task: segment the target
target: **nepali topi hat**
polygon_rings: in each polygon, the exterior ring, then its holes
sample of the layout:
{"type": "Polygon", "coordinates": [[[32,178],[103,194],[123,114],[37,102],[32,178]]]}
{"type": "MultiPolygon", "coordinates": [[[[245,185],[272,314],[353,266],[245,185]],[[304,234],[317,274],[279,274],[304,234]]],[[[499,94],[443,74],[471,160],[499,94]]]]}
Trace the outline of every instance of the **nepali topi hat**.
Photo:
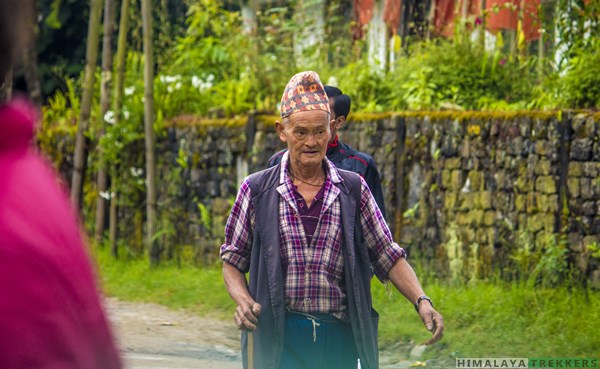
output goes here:
{"type": "Polygon", "coordinates": [[[328,99],[323,86],[317,73],[313,71],[305,71],[297,74],[292,77],[286,86],[281,101],[281,117],[284,118],[289,116],[294,113],[302,111],[321,110],[330,112],[328,99]]]}

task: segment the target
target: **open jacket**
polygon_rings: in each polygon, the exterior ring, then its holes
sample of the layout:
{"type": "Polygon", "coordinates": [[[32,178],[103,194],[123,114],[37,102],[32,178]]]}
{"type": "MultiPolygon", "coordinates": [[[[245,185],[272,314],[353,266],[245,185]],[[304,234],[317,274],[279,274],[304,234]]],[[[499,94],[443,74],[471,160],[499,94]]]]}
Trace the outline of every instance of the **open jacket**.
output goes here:
{"type": "MultiPolygon", "coordinates": [[[[273,226],[274,210],[279,208],[279,193],[275,190],[279,183],[280,164],[256,173],[249,177],[253,206],[255,210],[255,223],[249,273],[249,292],[262,307],[258,327],[254,332],[254,369],[278,369],[283,348],[285,311],[284,292],[284,279],[280,254],[279,235],[279,226],[273,226]]],[[[372,274],[367,249],[364,245],[358,210],[361,193],[361,183],[358,174],[339,169],[343,181],[339,183],[342,223],[344,238],[343,246],[344,268],[348,311],[355,342],[363,369],[378,369],[378,359],[377,336],[378,332],[378,314],[372,307],[370,284],[372,274]]],[[[242,332],[242,349],[244,368],[248,368],[247,357],[247,332],[242,332]]]]}

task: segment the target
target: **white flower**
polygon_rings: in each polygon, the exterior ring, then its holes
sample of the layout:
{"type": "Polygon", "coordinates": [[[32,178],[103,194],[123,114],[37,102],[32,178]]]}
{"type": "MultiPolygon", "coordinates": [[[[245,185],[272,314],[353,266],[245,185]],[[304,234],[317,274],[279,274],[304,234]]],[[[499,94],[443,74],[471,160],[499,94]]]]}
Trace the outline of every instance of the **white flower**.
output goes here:
{"type": "Polygon", "coordinates": [[[202,79],[195,75],[193,75],[191,80],[192,86],[195,88],[200,88],[200,87],[203,83],[202,79]]]}
{"type": "Polygon", "coordinates": [[[115,114],[113,111],[109,110],[105,113],[104,117],[104,121],[107,123],[111,124],[115,124],[115,114]]]}
{"type": "Polygon", "coordinates": [[[143,173],[143,169],[139,168],[132,167],[131,166],[130,171],[132,175],[132,176],[137,177],[141,176],[143,173]]]}
{"type": "Polygon", "coordinates": [[[133,95],[136,89],[135,90],[135,86],[129,86],[124,89],[124,92],[125,96],[129,96],[133,95]]]}
{"type": "Polygon", "coordinates": [[[107,191],[100,191],[99,194],[100,197],[106,200],[110,200],[114,195],[114,193],[111,193],[107,191]]]}
{"type": "Polygon", "coordinates": [[[173,83],[181,80],[181,75],[171,76],[167,75],[163,75],[159,77],[160,82],[165,83],[173,83]]]}

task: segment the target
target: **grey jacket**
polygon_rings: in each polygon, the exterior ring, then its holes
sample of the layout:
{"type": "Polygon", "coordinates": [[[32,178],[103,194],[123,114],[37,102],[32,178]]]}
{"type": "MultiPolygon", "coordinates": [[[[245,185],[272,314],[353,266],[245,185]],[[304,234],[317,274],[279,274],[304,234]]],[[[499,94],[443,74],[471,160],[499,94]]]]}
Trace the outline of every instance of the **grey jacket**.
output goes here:
{"type": "MultiPolygon", "coordinates": [[[[274,213],[278,209],[279,195],[275,188],[279,185],[280,164],[252,175],[249,179],[255,213],[255,225],[250,262],[249,292],[262,307],[257,330],[253,333],[255,369],[278,369],[283,348],[285,311],[284,300],[284,284],[279,241],[279,226],[274,226],[274,213]]],[[[378,323],[378,314],[372,307],[370,284],[372,274],[367,249],[364,245],[357,207],[360,203],[361,189],[360,177],[355,173],[338,169],[343,180],[338,185],[341,190],[339,200],[341,205],[342,223],[344,238],[343,246],[344,268],[348,308],[353,334],[363,369],[378,369],[378,349],[377,345],[378,323]]],[[[244,369],[248,368],[247,357],[247,333],[243,331],[241,342],[244,369]]]]}

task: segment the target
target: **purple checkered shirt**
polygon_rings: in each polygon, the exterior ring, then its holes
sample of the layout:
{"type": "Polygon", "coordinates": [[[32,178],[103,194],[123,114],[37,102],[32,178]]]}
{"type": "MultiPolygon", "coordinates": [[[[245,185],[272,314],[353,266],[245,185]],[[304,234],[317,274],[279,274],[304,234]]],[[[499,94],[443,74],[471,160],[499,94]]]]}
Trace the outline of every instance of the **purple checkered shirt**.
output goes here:
{"type": "MultiPolygon", "coordinates": [[[[318,313],[331,314],[344,320],[346,314],[346,296],[344,280],[342,248],[343,236],[339,201],[337,200],[340,190],[335,184],[342,181],[337,169],[328,159],[324,159],[327,176],[319,220],[310,245],[308,244],[294,192],[294,186],[287,172],[289,152],[285,152],[281,162],[280,183],[276,190],[280,193],[279,210],[279,220],[281,255],[285,287],[285,304],[287,308],[307,313],[318,313]]],[[[365,242],[375,274],[383,282],[387,281],[387,274],[398,259],[406,256],[405,251],[392,240],[391,233],[363,178],[361,190],[360,217],[365,242]]],[[[225,228],[225,241],[220,250],[222,260],[229,263],[244,273],[248,273],[255,221],[248,179],[243,180],[225,228]]]]}

